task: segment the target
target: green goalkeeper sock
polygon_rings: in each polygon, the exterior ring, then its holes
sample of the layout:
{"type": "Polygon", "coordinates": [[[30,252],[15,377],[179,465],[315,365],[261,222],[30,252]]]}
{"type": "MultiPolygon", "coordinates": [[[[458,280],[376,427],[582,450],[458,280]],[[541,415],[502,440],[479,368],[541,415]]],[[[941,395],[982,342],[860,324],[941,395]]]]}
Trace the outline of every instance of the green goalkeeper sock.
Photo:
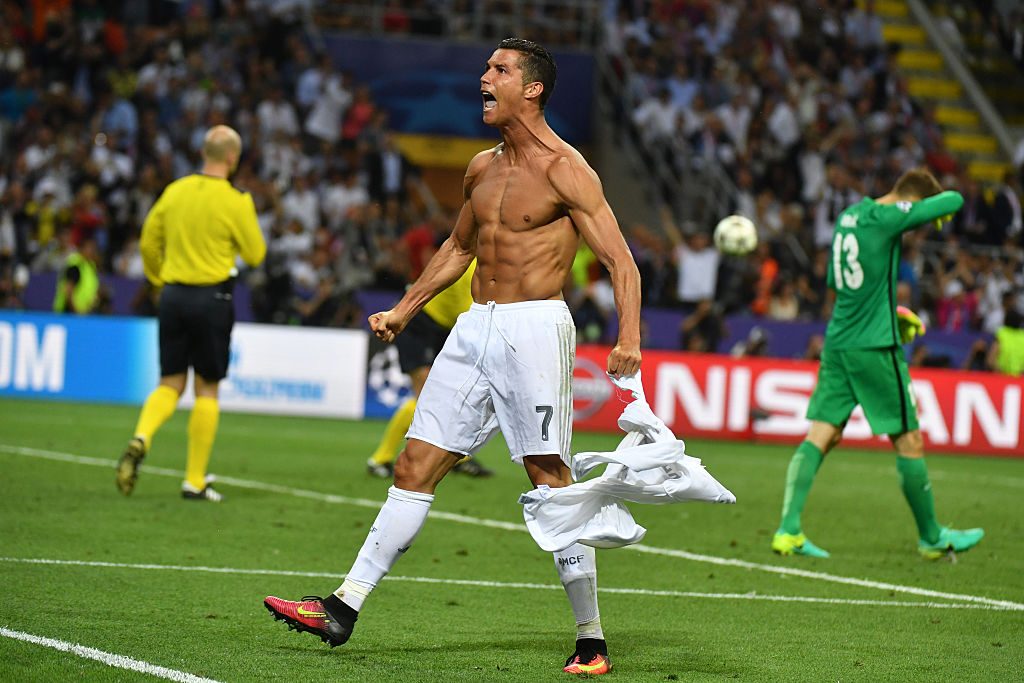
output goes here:
{"type": "Polygon", "coordinates": [[[798,534],[802,531],[800,517],[815,476],[823,460],[824,456],[816,446],[808,441],[803,441],[797,449],[792,458],[788,467],[784,500],[780,529],[787,534],[798,534]]]}
{"type": "Polygon", "coordinates": [[[938,540],[941,530],[936,518],[933,495],[926,464],[923,458],[910,458],[897,456],[897,469],[899,473],[903,493],[913,513],[918,529],[920,539],[925,542],[935,544],[938,540]]]}

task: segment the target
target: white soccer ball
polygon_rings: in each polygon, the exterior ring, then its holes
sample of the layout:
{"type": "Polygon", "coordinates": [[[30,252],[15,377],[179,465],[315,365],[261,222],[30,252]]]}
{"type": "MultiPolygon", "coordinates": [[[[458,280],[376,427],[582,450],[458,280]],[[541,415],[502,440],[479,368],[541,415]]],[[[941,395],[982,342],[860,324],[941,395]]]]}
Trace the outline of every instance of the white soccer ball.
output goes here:
{"type": "Polygon", "coordinates": [[[740,215],[731,215],[722,219],[716,226],[714,232],[714,242],[717,249],[724,254],[731,255],[744,255],[753,251],[756,247],[758,241],[756,227],[750,219],[740,215]]]}

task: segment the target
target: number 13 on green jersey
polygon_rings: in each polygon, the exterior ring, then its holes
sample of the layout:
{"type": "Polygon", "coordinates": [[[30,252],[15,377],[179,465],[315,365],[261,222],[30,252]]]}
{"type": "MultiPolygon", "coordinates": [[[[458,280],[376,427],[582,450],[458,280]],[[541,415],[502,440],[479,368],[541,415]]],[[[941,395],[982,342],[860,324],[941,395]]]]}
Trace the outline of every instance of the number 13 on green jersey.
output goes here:
{"type": "Polygon", "coordinates": [[[835,306],[826,332],[825,349],[840,349],[880,348],[900,344],[896,318],[896,288],[902,233],[956,211],[963,205],[963,198],[958,192],[946,191],[918,202],[901,201],[891,204],[879,204],[868,197],[848,208],[837,218],[827,284],[836,291],[835,306]]]}

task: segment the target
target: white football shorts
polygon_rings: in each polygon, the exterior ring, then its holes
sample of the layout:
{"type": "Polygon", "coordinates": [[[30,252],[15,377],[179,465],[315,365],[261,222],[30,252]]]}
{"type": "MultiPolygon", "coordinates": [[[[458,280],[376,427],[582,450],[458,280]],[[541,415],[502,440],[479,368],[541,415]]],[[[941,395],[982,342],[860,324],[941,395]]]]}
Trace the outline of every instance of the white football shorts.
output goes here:
{"type": "Polygon", "coordinates": [[[460,316],[436,359],[419,398],[407,438],[420,440],[455,453],[472,456],[500,427],[513,460],[521,464],[524,456],[556,454],[569,464],[572,427],[572,377],[575,358],[575,325],[564,301],[531,301],[506,304],[475,304],[460,316]]]}

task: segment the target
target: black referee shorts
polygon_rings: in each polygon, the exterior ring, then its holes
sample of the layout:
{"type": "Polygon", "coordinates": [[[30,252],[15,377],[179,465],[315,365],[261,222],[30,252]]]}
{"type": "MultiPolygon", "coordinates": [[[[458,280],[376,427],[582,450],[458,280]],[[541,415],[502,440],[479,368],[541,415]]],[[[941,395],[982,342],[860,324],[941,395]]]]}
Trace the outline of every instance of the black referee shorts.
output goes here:
{"type": "Polygon", "coordinates": [[[418,368],[431,366],[448,337],[450,330],[437,323],[425,313],[421,311],[411,319],[409,323],[400,335],[395,340],[399,358],[399,362],[402,372],[407,374],[418,368]]]}
{"type": "Polygon", "coordinates": [[[200,286],[170,284],[164,285],[159,304],[159,336],[161,376],[185,373],[191,365],[197,375],[208,381],[220,381],[227,375],[231,332],[234,321],[234,309],[230,281],[216,285],[200,286]]]}

